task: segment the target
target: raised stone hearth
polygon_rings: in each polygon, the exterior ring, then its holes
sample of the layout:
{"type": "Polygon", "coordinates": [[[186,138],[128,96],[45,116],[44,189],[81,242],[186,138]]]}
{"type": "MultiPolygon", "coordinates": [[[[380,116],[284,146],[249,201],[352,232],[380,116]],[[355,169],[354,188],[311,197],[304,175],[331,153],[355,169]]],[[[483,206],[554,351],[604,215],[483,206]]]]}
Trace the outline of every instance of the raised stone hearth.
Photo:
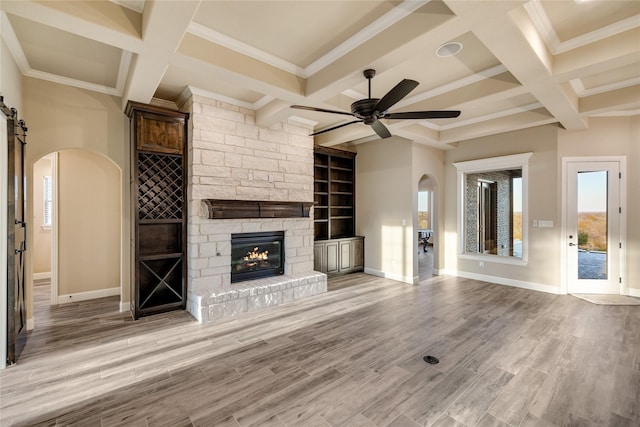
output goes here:
{"type": "Polygon", "coordinates": [[[213,287],[203,284],[191,287],[188,292],[188,310],[200,323],[206,323],[220,321],[245,313],[293,301],[299,299],[327,292],[327,278],[325,274],[314,272],[309,274],[302,274],[287,276],[279,276],[260,279],[224,286],[213,287]]]}

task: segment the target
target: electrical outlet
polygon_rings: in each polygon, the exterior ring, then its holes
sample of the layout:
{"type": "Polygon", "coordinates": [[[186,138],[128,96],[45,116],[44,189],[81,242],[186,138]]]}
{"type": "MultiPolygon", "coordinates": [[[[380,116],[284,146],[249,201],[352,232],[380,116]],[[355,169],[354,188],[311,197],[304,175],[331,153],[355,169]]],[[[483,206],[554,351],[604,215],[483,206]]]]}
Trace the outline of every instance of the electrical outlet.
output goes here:
{"type": "Polygon", "coordinates": [[[479,268],[482,269],[484,268],[484,263],[483,261],[479,261],[479,268]]]}

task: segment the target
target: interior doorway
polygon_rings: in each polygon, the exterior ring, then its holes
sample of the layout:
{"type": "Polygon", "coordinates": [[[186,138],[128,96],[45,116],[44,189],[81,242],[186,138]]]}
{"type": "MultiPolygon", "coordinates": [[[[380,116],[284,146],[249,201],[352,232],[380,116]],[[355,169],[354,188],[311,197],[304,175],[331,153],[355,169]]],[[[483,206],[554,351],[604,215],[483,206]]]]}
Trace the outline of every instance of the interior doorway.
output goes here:
{"type": "Polygon", "coordinates": [[[432,277],[434,268],[434,245],[436,237],[435,216],[435,193],[436,183],[434,179],[425,174],[420,179],[418,183],[417,206],[417,220],[418,246],[417,250],[418,258],[418,268],[419,282],[432,277]]]}
{"type": "MultiPolygon", "coordinates": [[[[83,149],[66,149],[43,157],[34,163],[33,173],[34,255],[33,269],[34,287],[50,284],[50,305],[120,295],[121,289],[121,171],[111,160],[101,155],[83,149]]],[[[41,296],[34,303],[45,303],[41,292],[33,292],[41,296]]]]}

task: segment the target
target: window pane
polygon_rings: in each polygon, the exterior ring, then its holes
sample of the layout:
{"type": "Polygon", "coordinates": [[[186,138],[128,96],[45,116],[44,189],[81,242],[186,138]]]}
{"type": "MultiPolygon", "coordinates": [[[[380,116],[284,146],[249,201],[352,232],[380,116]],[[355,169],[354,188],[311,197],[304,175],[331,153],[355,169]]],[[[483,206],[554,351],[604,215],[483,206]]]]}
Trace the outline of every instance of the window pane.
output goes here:
{"type": "Polygon", "coordinates": [[[427,230],[431,229],[431,219],[430,208],[430,191],[422,191],[418,193],[418,229],[423,230],[427,230]]]}
{"type": "Polygon", "coordinates": [[[593,172],[579,172],[577,184],[578,210],[578,279],[592,279],[607,280],[607,171],[597,171],[593,172]]]}
{"type": "Polygon", "coordinates": [[[52,220],[52,183],[51,176],[44,176],[43,187],[43,206],[44,210],[43,219],[43,226],[51,226],[52,220]]]}
{"type": "Polygon", "coordinates": [[[466,174],[466,186],[464,203],[465,209],[465,253],[522,257],[522,169],[508,169],[466,174]]]}

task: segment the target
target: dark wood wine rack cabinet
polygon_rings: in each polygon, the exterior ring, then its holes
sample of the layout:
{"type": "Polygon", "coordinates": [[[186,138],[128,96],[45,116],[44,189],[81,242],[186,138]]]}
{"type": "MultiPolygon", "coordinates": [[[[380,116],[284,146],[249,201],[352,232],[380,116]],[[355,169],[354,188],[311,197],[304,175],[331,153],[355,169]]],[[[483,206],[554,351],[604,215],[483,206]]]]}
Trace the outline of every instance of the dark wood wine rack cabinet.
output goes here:
{"type": "Polygon", "coordinates": [[[177,309],[185,309],[187,296],[187,253],[186,249],[187,223],[187,204],[186,195],[187,173],[187,132],[188,114],[129,101],[126,112],[130,119],[131,151],[131,195],[133,244],[132,249],[132,310],[134,318],[177,309]]]}

